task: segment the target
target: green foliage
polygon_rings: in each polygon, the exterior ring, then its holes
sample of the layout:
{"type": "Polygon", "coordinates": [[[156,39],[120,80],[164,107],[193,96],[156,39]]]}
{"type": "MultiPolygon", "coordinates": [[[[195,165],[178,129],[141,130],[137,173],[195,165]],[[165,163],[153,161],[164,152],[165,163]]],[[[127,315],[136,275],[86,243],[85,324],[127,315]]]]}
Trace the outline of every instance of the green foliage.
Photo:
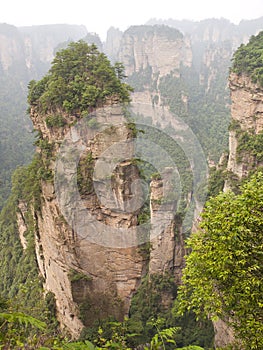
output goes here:
{"type": "Polygon", "coordinates": [[[179,329],[180,328],[172,327],[164,329],[160,329],[162,328],[166,320],[158,318],[156,321],[154,320],[148,323],[154,326],[157,332],[152,338],[149,346],[144,346],[144,350],[150,349],[148,350],[157,350],[161,348],[166,349],[165,343],[173,344],[175,346],[176,344],[174,338],[179,329]]]}
{"type": "Polygon", "coordinates": [[[182,99],[182,96],[187,93],[188,89],[186,80],[184,79],[174,77],[179,74],[177,70],[176,72],[172,72],[169,74],[161,78],[160,81],[159,87],[163,101],[165,102],[165,104],[169,105],[174,112],[179,116],[182,116],[186,114],[186,107],[182,99]]]}
{"type": "MultiPolygon", "coordinates": [[[[125,319],[123,322],[119,322],[113,321],[107,323],[108,331],[105,332],[105,328],[99,327],[97,333],[95,337],[92,341],[92,343],[96,344],[94,350],[107,349],[132,350],[134,348],[132,339],[140,334],[131,332],[129,320],[125,319]]],[[[174,338],[179,328],[175,327],[164,328],[165,321],[159,318],[156,320],[152,319],[149,323],[155,331],[152,337],[148,342],[145,338],[144,341],[139,348],[146,350],[151,350],[168,349],[167,345],[172,344],[174,350],[175,343],[174,338]]]]}
{"type": "Polygon", "coordinates": [[[254,159],[255,164],[250,164],[251,168],[252,167],[263,161],[263,132],[259,133],[260,134],[251,133],[243,131],[239,134],[238,139],[238,145],[237,149],[238,159],[236,159],[240,161],[242,160],[242,156],[245,152],[246,153],[253,157],[254,159]]]}
{"type": "Polygon", "coordinates": [[[231,192],[223,193],[207,202],[200,226],[201,230],[188,239],[188,247],[193,250],[186,259],[186,265],[183,278],[184,283],[180,290],[181,310],[193,309],[198,316],[204,314],[212,317],[219,317],[225,320],[234,328],[237,338],[242,342],[245,349],[261,349],[263,345],[263,324],[262,283],[263,271],[262,267],[263,249],[262,241],[263,223],[262,215],[263,201],[263,174],[259,172],[252,176],[250,180],[241,187],[241,194],[237,195],[231,192]]]}
{"type": "Polygon", "coordinates": [[[46,124],[48,128],[55,127],[63,127],[66,123],[64,119],[61,115],[48,115],[50,116],[46,117],[46,124]]]}
{"type": "Polygon", "coordinates": [[[247,45],[242,44],[235,52],[233,58],[232,71],[237,74],[242,74],[242,73],[246,74],[251,77],[252,81],[259,84],[261,86],[263,86],[263,30],[257,35],[251,37],[247,45]]]}
{"type": "Polygon", "coordinates": [[[198,346],[192,345],[189,346],[181,348],[176,349],[178,350],[202,350],[204,349],[198,346]]]}
{"type": "MultiPolygon", "coordinates": [[[[205,321],[196,321],[193,314],[186,313],[182,316],[178,317],[174,309],[172,309],[172,302],[176,303],[177,289],[172,275],[167,274],[165,275],[154,275],[145,278],[132,299],[130,311],[130,317],[127,321],[129,331],[136,335],[129,340],[130,347],[134,347],[145,342],[149,343],[156,333],[156,320],[161,319],[163,323],[161,328],[172,328],[176,327],[177,331],[173,338],[178,347],[194,344],[208,348],[212,345],[212,341],[214,333],[211,322],[205,321]]],[[[167,349],[174,349],[174,346],[168,346],[167,349]]]]}
{"type": "MultiPolygon", "coordinates": [[[[36,154],[31,164],[25,167],[21,167],[17,169],[12,178],[13,184],[11,194],[0,215],[0,289],[3,295],[7,298],[11,298],[12,302],[12,307],[8,309],[6,313],[11,313],[11,317],[4,315],[11,321],[12,317],[16,320],[21,322],[8,323],[8,339],[3,340],[6,346],[10,344],[10,349],[23,349],[21,343],[25,344],[25,349],[36,348],[36,344],[39,344],[39,332],[22,324],[24,314],[29,316],[24,320],[33,323],[34,319],[37,318],[48,325],[48,329],[41,333],[42,338],[50,337],[56,330],[57,325],[57,321],[55,317],[55,305],[53,296],[49,292],[45,298],[41,280],[39,274],[35,253],[35,219],[32,213],[32,209],[39,210],[41,199],[41,191],[40,182],[43,178],[44,174],[44,167],[40,155],[36,154]],[[17,211],[22,215],[27,228],[23,235],[27,244],[25,249],[22,248],[19,236],[17,224],[17,211]],[[19,212],[18,204],[22,205],[23,209],[19,212]]],[[[39,140],[39,144],[44,152],[50,153],[52,146],[43,140],[39,140]]]]}
{"type": "Polygon", "coordinates": [[[92,129],[97,129],[99,126],[99,124],[97,120],[95,119],[97,118],[91,118],[89,121],[88,119],[87,126],[92,129]]]}
{"type": "Polygon", "coordinates": [[[206,155],[210,159],[217,161],[222,153],[227,148],[228,142],[228,134],[227,130],[229,122],[230,112],[228,105],[229,101],[229,95],[225,88],[227,79],[228,64],[219,56],[215,55],[214,60],[211,67],[202,67],[201,73],[193,66],[189,68],[181,66],[179,70],[174,71],[160,79],[159,88],[163,103],[167,105],[175,115],[181,118],[189,125],[201,144],[206,155]],[[212,69],[215,76],[211,81],[209,90],[205,84],[200,83],[200,74],[206,79],[209,79],[210,74],[212,69]]]}
{"type": "Polygon", "coordinates": [[[26,114],[26,91],[25,86],[27,82],[27,76],[24,66],[18,62],[15,66],[11,66],[8,72],[1,72],[0,77],[0,154],[0,210],[1,210],[11,191],[11,177],[13,172],[17,166],[21,166],[30,162],[33,152],[33,147],[34,137],[31,132],[32,128],[32,124],[29,118],[26,114]]]}
{"type": "Polygon", "coordinates": [[[231,124],[230,122],[229,130],[234,132],[238,143],[237,150],[237,157],[236,161],[240,163],[243,162],[243,157],[249,157],[250,162],[248,164],[250,168],[254,168],[258,166],[259,163],[263,162],[263,132],[256,134],[255,130],[251,129],[246,131],[241,129],[240,123],[237,121],[232,119],[231,124]]]}
{"type": "MultiPolygon", "coordinates": [[[[23,324],[27,327],[29,325],[37,328],[41,330],[43,330],[46,328],[46,324],[45,323],[40,321],[33,317],[20,312],[13,312],[11,313],[0,313],[0,320],[9,323],[16,323],[23,324]]],[[[0,327],[3,328],[3,326],[0,327]]]]}
{"type": "Polygon", "coordinates": [[[73,270],[71,270],[69,274],[69,278],[71,282],[75,282],[83,280],[90,281],[92,280],[92,277],[85,274],[84,273],[73,270]]]}
{"type": "Polygon", "coordinates": [[[77,170],[77,183],[79,191],[82,196],[89,194],[93,191],[93,181],[94,161],[92,157],[92,153],[88,152],[87,154],[80,159],[77,170]]]}
{"type": "MultiPolygon", "coordinates": [[[[32,81],[29,84],[28,103],[36,107],[42,112],[52,114],[57,111],[63,111],[67,113],[79,115],[95,107],[103,104],[108,97],[116,96],[120,102],[125,102],[129,101],[129,94],[132,88],[119,80],[124,77],[123,67],[120,63],[116,63],[114,67],[104,54],[99,52],[94,44],[90,45],[83,41],[69,43],[67,48],[57,52],[50,69],[47,75],[38,82],[32,81]]],[[[47,122],[51,126],[63,126],[64,121],[57,117],[50,117],[49,115],[47,122]]]]}
{"type": "Polygon", "coordinates": [[[207,198],[213,197],[219,194],[223,190],[226,178],[227,178],[227,165],[229,156],[227,151],[223,153],[220,159],[219,165],[210,167],[209,172],[207,198]]]}
{"type": "Polygon", "coordinates": [[[145,69],[141,68],[140,69],[137,73],[136,71],[132,73],[133,74],[128,77],[128,82],[134,89],[136,91],[140,92],[145,90],[145,88],[149,87],[149,84],[151,84],[152,74],[152,70],[151,66],[148,65],[145,69]]]}
{"type": "Polygon", "coordinates": [[[37,344],[37,339],[32,339],[29,335],[32,331],[32,329],[36,336],[38,332],[34,330],[37,329],[43,332],[46,328],[46,324],[31,316],[20,312],[2,312],[0,315],[0,348],[9,349],[26,349],[29,345],[33,346],[37,344]]]}

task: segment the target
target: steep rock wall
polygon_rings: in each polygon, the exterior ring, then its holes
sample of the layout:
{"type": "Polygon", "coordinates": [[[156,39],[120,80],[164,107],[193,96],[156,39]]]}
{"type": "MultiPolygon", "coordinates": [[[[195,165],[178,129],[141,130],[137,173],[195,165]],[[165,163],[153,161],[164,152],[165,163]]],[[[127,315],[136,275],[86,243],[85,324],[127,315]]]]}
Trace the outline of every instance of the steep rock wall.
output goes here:
{"type": "MultiPolygon", "coordinates": [[[[238,75],[231,72],[229,79],[229,84],[231,96],[231,114],[232,120],[229,132],[229,154],[227,168],[228,176],[224,186],[224,191],[235,188],[235,183],[245,178],[249,175],[249,172],[262,165],[262,162],[258,162],[254,153],[248,147],[248,140],[245,136],[255,136],[263,131],[263,88],[252,82],[250,77],[243,75],[238,75]],[[239,148],[241,143],[243,143],[243,147],[239,148]]],[[[233,330],[222,320],[214,322],[215,334],[215,345],[220,348],[236,342],[233,330]]]]}
{"type": "MultiPolygon", "coordinates": [[[[227,170],[233,173],[239,179],[246,177],[250,171],[255,167],[255,157],[250,151],[244,152],[239,151],[238,148],[240,142],[239,137],[240,133],[245,133],[257,135],[263,131],[263,89],[256,84],[252,83],[249,77],[242,75],[239,76],[232,73],[230,76],[229,83],[231,94],[231,99],[232,103],[231,106],[232,126],[229,133],[229,158],[227,168],[227,170]]],[[[229,186],[227,182],[226,187],[229,186]]]]}
{"type": "Polygon", "coordinates": [[[180,220],[176,216],[176,208],[177,202],[174,200],[167,200],[163,194],[164,185],[169,187],[172,186],[171,176],[172,172],[172,168],[166,168],[164,174],[162,174],[162,179],[153,179],[151,182],[151,196],[150,200],[151,208],[151,245],[149,265],[149,275],[158,274],[162,274],[169,273],[174,275],[176,285],[181,283],[182,270],[184,266],[184,257],[186,253],[182,231],[182,226],[180,220]]]}
{"type": "Polygon", "coordinates": [[[192,52],[188,41],[183,37],[181,33],[174,29],[156,26],[139,26],[137,27],[130,27],[124,34],[121,41],[118,58],[125,66],[127,75],[130,75],[135,72],[145,69],[150,66],[152,69],[152,74],[159,74],[159,77],[163,76],[169,73],[173,70],[178,70],[181,64],[186,66],[190,66],[192,62],[192,52]]]}
{"type": "MultiPolygon", "coordinates": [[[[61,206],[58,200],[58,194],[56,187],[52,181],[42,181],[41,187],[42,195],[40,211],[35,212],[36,251],[39,268],[44,280],[45,289],[54,293],[56,300],[58,318],[61,324],[75,337],[79,336],[84,325],[89,327],[97,319],[102,319],[111,315],[120,320],[128,313],[131,297],[140,282],[145,262],[137,247],[118,248],[113,245],[111,246],[102,240],[98,244],[89,239],[89,234],[93,234],[93,221],[104,223],[106,227],[127,228],[137,225],[137,212],[127,212],[126,207],[122,210],[108,207],[103,204],[108,200],[104,182],[99,178],[99,174],[95,174],[95,180],[98,184],[96,191],[86,188],[81,193],[81,203],[94,219],[90,221],[79,221],[76,217],[74,224],[69,225],[69,220],[63,216],[61,206]],[[87,236],[83,236],[84,229],[87,236]]],[[[90,139],[87,144],[79,163],[89,155],[89,164],[80,168],[80,177],[82,173],[88,177],[92,175],[89,171],[93,171],[93,165],[100,156],[104,152],[117,142],[126,142],[127,147],[126,154],[132,155],[128,140],[131,136],[131,131],[124,125],[118,128],[112,128],[111,121],[113,117],[111,112],[108,117],[109,130],[90,139]]],[[[48,128],[44,118],[32,109],[31,114],[35,128],[41,131],[43,139],[53,144],[53,153],[47,169],[55,172],[55,160],[58,155],[59,147],[63,140],[68,136],[81,141],[82,128],[78,133],[77,129],[71,130],[70,124],[76,117],[71,117],[63,128],[48,128]]],[[[118,206],[126,204],[132,197],[132,184],[139,176],[137,167],[128,160],[119,164],[114,171],[114,178],[111,182],[118,206]]],[[[70,198],[70,193],[64,193],[67,208],[72,212],[77,211],[80,202],[74,200],[74,196],[70,198]]],[[[59,175],[67,177],[74,177],[70,162],[62,162],[59,175]]],[[[98,122],[105,122],[105,117],[97,117],[98,122]]],[[[115,113],[115,118],[121,113],[120,111],[115,113]]],[[[43,156],[39,148],[38,152],[43,156]]],[[[101,232],[95,232],[98,236],[101,232]]]]}

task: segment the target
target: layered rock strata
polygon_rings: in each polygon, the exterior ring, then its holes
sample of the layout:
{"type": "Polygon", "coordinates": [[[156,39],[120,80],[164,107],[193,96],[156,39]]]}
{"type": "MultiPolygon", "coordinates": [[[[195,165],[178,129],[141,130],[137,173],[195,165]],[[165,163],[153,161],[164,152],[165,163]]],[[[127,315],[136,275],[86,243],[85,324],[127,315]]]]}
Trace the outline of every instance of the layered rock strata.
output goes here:
{"type": "MultiPolygon", "coordinates": [[[[57,306],[57,315],[60,322],[74,337],[79,336],[84,325],[89,326],[97,319],[102,319],[111,315],[120,320],[128,313],[131,297],[139,284],[144,266],[144,260],[138,248],[124,244],[120,247],[115,237],[106,238],[98,229],[100,223],[109,232],[112,228],[118,230],[136,227],[138,210],[133,211],[129,210],[129,204],[133,196],[132,184],[139,176],[137,168],[129,158],[132,158],[132,148],[129,142],[131,132],[124,123],[114,127],[111,122],[121,117],[121,111],[115,111],[113,116],[112,109],[108,114],[96,116],[97,122],[107,126],[104,132],[86,130],[84,126],[71,128],[69,123],[62,128],[48,128],[42,117],[32,110],[31,113],[35,128],[41,131],[43,138],[53,145],[53,156],[48,168],[55,173],[55,183],[48,181],[42,181],[41,187],[42,195],[40,212],[34,212],[36,231],[36,249],[39,268],[44,280],[45,289],[54,293],[57,306]],[[94,175],[94,165],[99,158],[104,160],[111,156],[105,153],[116,143],[121,143],[126,161],[118,161],[113,173],[113,178],[102,178],[105,174],[103,168],[98,168],[94,175]],[[77,176],[86,184],[84,189],[78,184],[76,193],[72,193],[72,181],[77,183],[77,176]],[[69,143],[65,153],[61,153],[62,145],[65,140],[69,143]],[[95,188],[88,186],[87,180],[91,179],[95,188]]],[[[72,117],[71,123],[76,118],[72,117]]]]}

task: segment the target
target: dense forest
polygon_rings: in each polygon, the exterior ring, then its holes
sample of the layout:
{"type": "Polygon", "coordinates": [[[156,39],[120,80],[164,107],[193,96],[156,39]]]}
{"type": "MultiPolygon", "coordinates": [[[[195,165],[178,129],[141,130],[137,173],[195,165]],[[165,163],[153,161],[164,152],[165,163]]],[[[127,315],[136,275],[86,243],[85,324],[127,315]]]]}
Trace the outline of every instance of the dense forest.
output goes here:
{"type": "Polygon", "coordinates": [[[259,85],[263,86],[262,76],[263,74],[262,60],[263,50],[263,32],[261,32],[256,36],[252,36],[247,46],[242,44],[234,54],[234,59],[232,67],[232,72],[239,74],[245,74],[251,77],[252,81],[259,84],[259,85]]]}
{"type": "MultiPolygon", "coordinates": [[[[263,183],[262,172],[258,169],[246,179],[236,184],[239,191],[220,193],[206,203],[199,230],[187,240],[189,251],[183,277],[183,285],[178,287],[169,273],[150,277],[146,275],[132,299],[129,316],[122,322],[112,318],[103,320],[84,329],[78,342],[71,340],[69,335],[61,334],[57,320],[55,302],[53,293],[44,293],[43,282],[39,276],[35,253],[35,228],[33,211],[27,211],[26,248],[21,247],[17,224],[17,206],[33,207],[37,212],[41,204],[41,183],[53,180],[53,173],[49,170],[54,146],[39,132],[34,141],[39,150],[29,165],[17,169],[13,175],[11,193],[0,214],[1,241],[0,246],[0,344],[3,349],[51,349],[55,350],[66,349],[164,349],[199,350],[212,348],[214,333],[211,319],[225,319],[234,331],[239,347],[258,350],[263,347],[262,310],[262,231],[263,183]],[[168,308],[163,305],[161,296],[164,292],[172,296],[172,306],[168,308]]],[[[113,64],[95,46],[79,40],[58,51],[47,74],[40,81],[32,80],[28,87],[28,105],[45,117],[44,122],[50,130],[60,129],[72,121],[67,119],[72,114],[78,119],[84,118],[97,107],[104,105],[112,98],[125,103],[130,102],[130,92],[138,87],[132,86],[132,78],[125,81],[124,66],[120,63],[113,64]]],[[[228,123],[228,113],[225,94],[226,81],[222,79],[211,93],[205,94],[198,84],[198,78],[191,69],[184,69],[179,79],[170,74],[160,80],[160,91],[172,111],[180,111],[180,117],[186,120],[200,138],[208,156],[216,153],[215,144],[220,141],[223,149],[227,145],[224,129],[228,123]],[[187,113],[175,92],[190,90],[191,99],[187,113]],[[207,120],[212,114],[214,129],[203,137],[207,120]],[[218,102],[223,102],[221,110],[217,108],[218,102]],[[213,135],[217,135],[213,145],[211,141],[213,135]],[[211,108],[208,114],[207,105],[211,108]]],[[[262,84],[263,66],[262,33],[252,37],[248,45],[242,45],[233,56],[232,72],[249,75],[254,83],[262,84]]],[[[32,147],[28,141],[33,141],[32,126],[28,123],[24,129],[24,119],[14,117],[14,123],[21,123],[21,130],[17,129],[26,139],[25,146],[7,150],[4,135],[10,135],[4,120],[0,145],[0,154],[3,158],[1,178],[6,179],[11,175],[14,164],[5,164],[4,152],[11,152],[8,158],[21,165],[27,163],[32,156],[32,147]]],[[[262,161],[262,139],[258,135],[256,145],[251,141],[250,151],[255,149],[260,155],[258,161],[262,161]]],[[[17,102],[14,115],[20,116],[25,107],[23,96],[17,102]]],[[[3,106],[11,100],[11,96],[5,96],[2,90],[1,99],[3,106]]],[[[8,187],[2,195],[2,204],[7,199],[8,187]]],[[[75,281],[84,277],[74,274],[75,281]]],[[[12,79],[7,76],[7,83],[12,85],[12,79]]],[[[12,135],[13,139],[17,137],[24,143],[20,136],[12,135]]],[[[182,164],[185,169],[189,164],[182,164]]]]}
{"type": "Polygon", "coordinates": [[[30,119],[25,115],[26,105],[26,99],[27,89],[26,85],[22,86],[17,84],[17,78],[20,77],[22,81],[26,81],[28,79],[27,72],[21,70],[17,67],[10,67],[8,74],[2,72],[0,80],[0,100],[1,108],[0,119],[1,123],[0,138],[0,160],[1,164],[0,177],[0,209],[1,209],[11,190],[11,181],[10,181],[12,173],[17,166],[27,164],[30,160],[33,153],[33,146],[34,136],[32,133],[32,125],[30,119]]]}

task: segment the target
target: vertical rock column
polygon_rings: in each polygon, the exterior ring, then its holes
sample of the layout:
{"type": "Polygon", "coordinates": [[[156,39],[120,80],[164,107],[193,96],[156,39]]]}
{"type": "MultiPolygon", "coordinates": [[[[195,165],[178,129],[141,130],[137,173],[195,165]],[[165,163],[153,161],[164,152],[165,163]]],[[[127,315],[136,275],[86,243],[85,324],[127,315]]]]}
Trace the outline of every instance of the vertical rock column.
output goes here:
{"type": "MultiPolygon", "coordinates": [[[[261,87],[253,83],[249,77],[241,75],[241,76],[231,73],[229,80],[229,84],[231,95],[231,111],[232,123],[233,125],[229,133],[229,156],[227,170],[235,175],[239,180],[247,176],[249,172],[256,166],[261,164],[255,164],[255,157],[251,152],[247,151],[243,152],[238,148],[239,144],[239,133],[246,133],[249,135],[256,135],[263,131],[263,91],[261,87]]],[[[225,185],[225,190],[229,189],[232,186],[228,180],[225,185]]]]}
{"type": "Polygon", "coordinates": [[[171,179],[172,175],[172,169],[166,168],[162,178],[153,179],[150,186],[151,190],[150,204],[151,212],[151,223],[152,227],[150,233],[151,247],[149,267],[149,274],[163,274],[166,272],[171,272],[174,274],[176,283],[180,283],[181,275],[181,271],[182,271],[185,252],[181,225],[180,221],[176,219],[176,212],[177,200],[165,198],[164,193],[164,189],[166,186],[166,192],[170,188],[172,193],[172,183],[171,179]]]}

